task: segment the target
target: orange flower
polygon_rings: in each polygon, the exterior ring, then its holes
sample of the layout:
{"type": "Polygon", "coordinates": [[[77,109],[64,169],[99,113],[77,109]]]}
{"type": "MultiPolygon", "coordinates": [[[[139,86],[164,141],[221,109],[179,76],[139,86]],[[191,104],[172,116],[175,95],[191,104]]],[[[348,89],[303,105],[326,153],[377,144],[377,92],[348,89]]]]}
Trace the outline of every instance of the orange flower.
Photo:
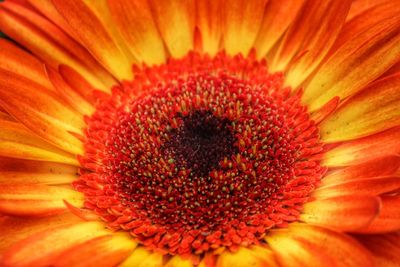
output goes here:
{"type": "Polygon", "coordinates": [[[12,41],[0,38],[0,184],[0,266],[239,266],[400,266],[400,6],[397,1],[338,0],[235,0],[231,1],[183,0],[7,0],[0,4],[0,28],[12,41]]]}

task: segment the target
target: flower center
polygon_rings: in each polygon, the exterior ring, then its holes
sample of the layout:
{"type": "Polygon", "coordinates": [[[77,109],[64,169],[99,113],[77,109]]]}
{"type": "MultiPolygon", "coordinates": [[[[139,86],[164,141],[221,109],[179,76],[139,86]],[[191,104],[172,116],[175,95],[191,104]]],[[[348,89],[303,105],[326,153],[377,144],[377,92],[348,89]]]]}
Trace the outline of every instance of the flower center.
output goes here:
{"type": "Polygon", "coordinates": [[[114,229],[129,231],[135,238],[148,247],[172,254],[199,254],[220,248],[234,249],[240,245],[244,246],[259,243],[270,228],[281,227],[298,219],[301,209],[325,170],[319,164],[315,156],[322,148],[318,138],[318,130],[299,102],[299,95],[290,95],[290,90],[283,88],[281,74],[268,74],[265,62],[257,62],[252,58],[230,57],[220,54],[213,59],[192,54],[183,59],[169,62],[163,66],[138,70],[133,81],[114,88],[112,97],[100,102],[96,112],[88,121],[85,145],[86,152],[80,161],[86,170],[74,186],[86,195],[86,207],[93,210],[114,229]]]}

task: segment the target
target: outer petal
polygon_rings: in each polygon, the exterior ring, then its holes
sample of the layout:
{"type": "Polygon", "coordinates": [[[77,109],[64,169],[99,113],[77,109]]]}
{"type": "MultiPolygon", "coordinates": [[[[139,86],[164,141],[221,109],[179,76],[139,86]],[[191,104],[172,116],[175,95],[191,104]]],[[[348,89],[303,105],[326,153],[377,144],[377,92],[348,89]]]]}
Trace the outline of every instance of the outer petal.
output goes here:
{"type": "Polygon", "coordinates": [[[34,135],[21,124],[16,122],[0,120],[0,124],[1,128],[0,133],[0,155],[13,158],[29,159],[43,161],[57,162],[79,166],[79,163],[75,156],[55,147],[34,135]]]}
{"type": "Polygon", "coordinates": [[[78,168],[74,166],[50,162],[46,162],[26,160],[11,158],[0,157],[0,183],[3,184],[7,183],[10,184],[36,184],[34,183],[51,185],[62,184],[69,184],[77,178],[78,168]]]}
{"type": "Polygon", "coordinates": [[[7,249],[13,244],[19,242],[19,241],[44,230],[56,228],[60,226],[64,226],[73,223],[81,222],[81,219],[70,213],[61,214],[52,216],[48,216],[41,218],[28,218],[12,217],[4,216],[0,218],[0,234],[2,238],[0,240],[0,252],[3,252],[3,250],[7,249]]]}
{"type": "Polygon", "coordinates": [[[368,250],[370,250],[375,262],[375,266],[395,267],[399,266],[400,260],[400,233],[389,233],[391,234],[379,235],[367,235],[359,236],[358,238],[368,250]]]}
{"type": "Polygon", "coordinates": [[[348,101],[337,110],[327,119],[320,124],[321,136],[322,140],[326,143],[335,142],[354,139],[362,137],[391,128],[400,124],[400,73],[377,81],[373,83],[363,90],[349,99],[348,101]]]}
{"type": "Polygon", "coordinates": [[[109,234],[104,228],[103,222],[84,222],[56,228],[50,231],[46,230],[33,235],[14,244],[3,254],[3,259],[2,266],[8,267],[21,266],[51,266],[60,255],[67,250],[79,244],[97,237],[109,234]],[[36,251],[40,251],[40,253],[33,253],[36,251]]]}
{"type": "Polygon", "coordinates": [[[400,189],[400,177],[387,176],[389,177],[383,177],[365,178],[357,179],[329,186],[320,187],[315,190],[312,195],[319,199],[332,197],[344,195],[357,194],[364,194],[374,196],[385,193],[400,189]]]}
{"type": "Polygon", "coordinates": [[[266,55],[284,33],[291,23],[296,16],[300,8],[303,4],[304,0],[268,0],[265,11],[263,20],[254,46],[256,50],[258,58],[262,58],[266,56],[266,55]]]}
{"type": "Polygon", "coordinates": [[[56,94],[29,82],[22,80],[19,76],[14,76],[9,73],[0,70],[0,105],[27,127],[40,136],[53,143],[66,151],[77,154],[82,154],[82,145],[80,141],[68,132],[81,133],[84,126],[83,117],[67,107],[64,101],[56,94]]]}
{"type": "Polygon", "coordinates": [[[131,254],[123,263],[118,266],[123,267],[129,267],[133,266],[142,267],[162,267],[163,265],[163,258],[162,254],[155,252],[151,252],[146,249],[142,247],[137,247],[131,254]]]}
{"type": "Polygon", "coordinates": [[[195,9],[195,2],[192,0],[173,0],[169,1],[159,0],[150,0],[151,8],[154,13],[154,18],[157,24],[159,30],[171,55],[176,58],[179,58],[187,54],[194,46],[195,9]]]}
{"type": "MultiPolygon", "coordinates": [[[[378,216],[373,220],[371,224],[366,227],[359,230],[356,232],[366,233],[370,234],[371,233],[382,233],[398,231],[400,230],[400,195],[389,195],[387,196],[381,196],[382,202],[382,208],[378,216]]],[[[396,179],[400,179],[399,177],[396,179]]]]}
{"type": "Polygon", "coordinates": [[[292,62],[285,79],[286,83],[294,88],[298,87],[317,67],[321,62],[333,44],[343,25],[351,3],[351,0],[341,1],[323,1],[307,0],[303,6],[293,24],[287,31],[271,65],[272,70],[282,70],[287,69],[288,65],[292,62]]]}
{"type": "Polygon", "coordinates": [[[18,184],[8,185],[1,185],[0,190],[0,212],[6,214],[20,216],[41,216],[54,214],[63,212],[67,209],[63,201],[65,200],[77,206],[83,206],[83,195],[76,191],[70,189],[52,186],[29,184],[22,185],[18,184]]]}
{"type": "Polygon", "coordinates": [[[26,8],[21,5],[8,1],[1,4],[0,13],[0,29],[19,43],[30,50],[45,62],[56,68],[59,63],[67,64],[73,67],[83,74],[97,87],[105,87],[101,80],[100,82],[100,77],[109,82],[110,76],[103,70],[86,50],[68,36],[59,28],[47,20],[30,9],[26,8]]]}
{"type": "Polygon", "coordinates": [[[225,13],[224,19],[223,40],[223,46],[228,54],[233,55],[240,53],[246,56],[253,46],[262,22],[266,0],[255,0],[251,1],[243,0],[237,0],[235,1],[225,1],[224,11],[225,13]]]}
{"type": "Polygon", "coordinates": [[[52,0],[55,7],[68,23],[83,44],[95,57],[99,62],[117,78],[120,80],[132,78],[131,63],[128,59],[129,58],[115,42],[107,29],[93,11],[81,0],[72,0],[67,2],[62,0],[52,0]]]}
{"type": "Polygon", "coordinates": [[[172,259],[170,259],[166,265],[163,266],[168,267],[193,267],[193,266],[192,262],[188,259],[183,259],[182,257],[178,256],[173,256],[172,259]]]}
{"type": "Polygon", "coordinates": [[[0,56],[2,60],[0,62],[0,69],[6,70],[15,74],[19,76],[22,76],[32,81],[37,83],[41,86],[50,90],[53,90],[52,84],[50,82],[47,78],[44,66],[40,61],[30,54],[8,41],[4,39],[0,39],[0,56]]]}
{"type": "Polygon", "coordinates": [[[200,32],[202,43],[202,51],[212,56],[216,54],[220,49],[221,42],[223,29],[223,11],[222,7],[224,2],[220,0],[211,1],[207,0],[197,0],[196,3],[196,25],[200,32]]]}
{"type": "Polygon", "coordinates": [[[373,261],[371,256],[366,249],[353,239],[346,235],[335,232],[334,231],[311,225],[299,224],[292,224],[289,229],[272,231],[266,238],[267,241],[276,255],[281,266],[340,266],[344,267],[373,266],[373,261]]]}
{"type": "Polygon", "coordinates": [[[303,213],[300,218],[304,222],[323,226],[343,231],[354,231],[370,224],[379,212],[381,204],[378,197],[362,195],[346,195],[344,196],[340,196],[323,199],[317,199],[311,202],[306,203],[303,208],[303,213]]]}
{"type": "Polygon", "coordinates": [[[162,39],[157,29],[151,13],[150,7],[147,1],[113,0],[108,0],[108,4],[113,18],[119,31],[120,32],[132,54],[142,62],[146,63],[148,65],[165,63],[166,56],[162,39]]]}
{"type": "Polygon", "coordinates": [[[349,41],[342,45],[323,65],[305,88],[303,99],[303,103],[307,104],[310,111],[314,111],[336,96],[344,99],[354,94],[378,77],[398,61],[400,54],[400,16],[395,16],[375,25],[371,25],[367,30],[355,36],[349,41]]]}
{"type": "Polygon", "coordinates": [[[241,247],[235,252],[229,252],[227,251],[222,253],[218,258],[215,267],[240,267],[249,266],[258,267],[269,266],[273,267],[278,265],[275,260],[274,255],[269,249],[264,247],[258,246],[248,247],[250,248],[241,247]]]}
{"type": "Polygon", "coordinates": [[[348,16],[347,19],[350,20],[354,17],[364,12],[370,8],[385,2],[391,2],[391,0],[353,0],[353,2],[348,16]]]}
{"type": "Polygon", "coordinates": [[[321,184],[319,188],[330,186],[357,180],[361,180],[366,178],[370,178],[379,177],[390,175],[396,175],[395,172],[399,169],[400,165],[400,157],[396,156],[385,157],[376,159],[362,164],[348,167],[332,172],[327,175],[321,180],[321,184]]]}
{"type": "Polygon", "coordinates": [[[77,266],[85,267],[90,266],[116,266],[131,254],[137,245],[129,235],[121,235],[113,232],[111,235],[101,236],[87,241],[78,245],[72,247],[68,250],[64,251],[55,261],[53,265],[62,267],[77,266]]]}
{"type": "Polygon", "coordinates": [[[355,165],[379,158],[389,156],[399,155],[400,149],[400,128],[398,127],[377,134],[356,140],[350,142],[346,142],[324,153],[322,165],[330,167],[337,166],[355,165]]]}

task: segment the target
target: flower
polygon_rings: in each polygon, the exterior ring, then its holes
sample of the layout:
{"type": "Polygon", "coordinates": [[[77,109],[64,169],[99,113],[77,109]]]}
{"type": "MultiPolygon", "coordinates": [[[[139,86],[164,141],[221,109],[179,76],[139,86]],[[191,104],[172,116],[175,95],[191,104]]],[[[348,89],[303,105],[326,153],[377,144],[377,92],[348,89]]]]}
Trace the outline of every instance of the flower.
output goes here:
{"type": "Polygon", "coordinates": [[[0,29],[12,40],[0,39],[0,215],[1,232],[0,261],[2,266],[187,266],[398,266],[400,262],[400,71],[400,11],[395,1],[322,1],[256,0],[252,1],[126,0],[93,1],[75,0],[7,0],[0,4],[0,29]]]}

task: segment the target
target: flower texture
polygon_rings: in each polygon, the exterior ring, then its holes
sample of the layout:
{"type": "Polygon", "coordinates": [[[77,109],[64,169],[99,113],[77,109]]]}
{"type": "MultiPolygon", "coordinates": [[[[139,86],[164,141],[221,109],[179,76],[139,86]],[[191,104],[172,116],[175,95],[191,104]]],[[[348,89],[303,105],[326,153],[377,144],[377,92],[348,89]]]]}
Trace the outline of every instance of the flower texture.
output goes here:
{"type": "Polygon", "coordinates": [[[264,266],[400,266],[400,2],[396,0],[251,0],[170,0],[7,0],[0,3],[0,29],[7,37],[0,40],[0,266],[172,266],[231,267],[264,266]]]}

